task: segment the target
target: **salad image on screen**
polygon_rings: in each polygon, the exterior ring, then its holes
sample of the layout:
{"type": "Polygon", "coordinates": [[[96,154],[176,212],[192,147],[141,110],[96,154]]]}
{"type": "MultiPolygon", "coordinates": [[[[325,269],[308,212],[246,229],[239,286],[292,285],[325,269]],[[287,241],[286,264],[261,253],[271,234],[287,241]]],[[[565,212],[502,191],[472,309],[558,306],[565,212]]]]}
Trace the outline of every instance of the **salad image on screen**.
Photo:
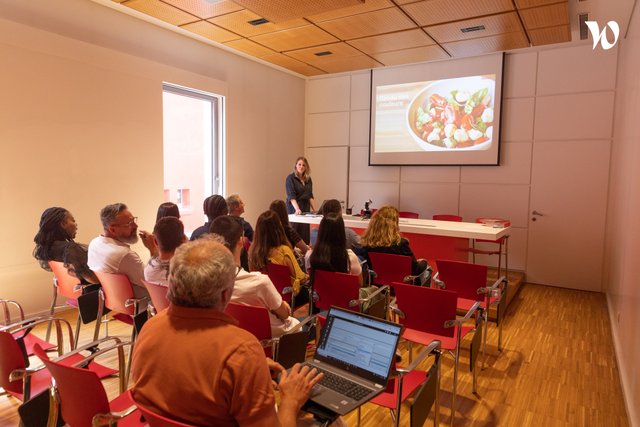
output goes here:
{"type": "Polygon", "coordinates": [[[490,147],[492,141],[494,113],[493,106],[495,82],[495,76],[474,76],[430,82],[423,82],[424,87],[414,98],[409,105],[407,119],[411,135],[423,149],[428,150],[432,147],[455,150],[464,149],[485,150],[490,147]]]}

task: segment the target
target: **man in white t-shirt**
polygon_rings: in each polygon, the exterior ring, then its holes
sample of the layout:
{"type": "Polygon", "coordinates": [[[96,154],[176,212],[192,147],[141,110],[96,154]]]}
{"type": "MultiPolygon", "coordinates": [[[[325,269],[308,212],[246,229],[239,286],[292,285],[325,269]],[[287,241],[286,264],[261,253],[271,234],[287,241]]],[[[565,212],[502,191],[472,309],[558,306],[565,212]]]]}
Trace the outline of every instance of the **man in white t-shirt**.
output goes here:
{"type": "MultiPolygon", "coordinates": [[[[149,296],[142,283],[144,276],[144,264],[139,255],[129,247],[138,241],[138,232],[137,220],[123,203],[116,203],[104,207],[101,211],[100,216],[104,231],[102,235],[95,238],[90,242],[88,249],[88,265],[92,271],[97,272],[118,273],[127,275],[133,287],[134,293],[137,298],[149,296]]],[[[157,256],[157,249],[153,240],[153,235],[142,230],[139,235],[143,243],[149,250],[152,256],[157,256]]]]}
{"type": "Polygon", "coordinates": [[[269,311],[270,316],[272,336],[276,337],[282,335],[296,326],[300,322],[291,315],[291,308],[282,298],[267,275],[257,272],[248,272],[240,266],[240,257],[242,246],[242,238],[243,231],[242,226],[238,220],[231,216],[222,216],[215,219],[211,225],[210,232],[221,236],[224,240],[227,247],[232,251],[238,269],[231,298],[231,302],[249,305],[266,307],[269,311]]]}

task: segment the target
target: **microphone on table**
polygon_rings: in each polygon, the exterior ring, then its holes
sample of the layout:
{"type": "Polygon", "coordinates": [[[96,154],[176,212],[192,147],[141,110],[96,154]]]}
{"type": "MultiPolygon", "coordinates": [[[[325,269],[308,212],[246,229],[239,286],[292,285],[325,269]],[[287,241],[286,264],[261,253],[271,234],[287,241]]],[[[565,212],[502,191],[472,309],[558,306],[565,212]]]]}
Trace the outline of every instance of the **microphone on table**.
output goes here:
{"type": "Polygon", "coordinates": [[[363,214],[363,218],[367,219],[370,218],[371,218],[372,213],[370,209],[370,204],[372,204],[373,203],[371,199],[368,199],[365,203],[363,214]]]}

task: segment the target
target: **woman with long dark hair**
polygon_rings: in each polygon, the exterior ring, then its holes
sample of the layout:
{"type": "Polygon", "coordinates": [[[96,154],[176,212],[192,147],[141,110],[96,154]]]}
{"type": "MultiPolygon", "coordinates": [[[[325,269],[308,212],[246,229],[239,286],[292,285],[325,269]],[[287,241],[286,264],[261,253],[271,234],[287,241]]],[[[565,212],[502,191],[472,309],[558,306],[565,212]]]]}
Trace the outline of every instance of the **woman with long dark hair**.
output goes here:
{"type": "Polygon", "coordinates": [[[346,238],[344,230],[344,222],[341,216],[335,213],[331,213],[322,218],[320,223],[317,242],[313,249],[306,256],[307,263],[307,268],[336,272],[347,273],[354,275],[361,275],[362,269],[356,254],[351,249],[347,249],[346,238]]]}
{"type": "Polygon", "coordinates": [[[156,223],[162,218],[171,216],[180,219],[180,214],[179,207],[175,203],[171,202],[165,202],[160,204],[157,211],[156,223]]]}
{"type": "Polygon", "coordinates": [[[297,304],[302,303],[303,300],[297,297],[302,285],[308,281],[308,275],[302,271],[296,260],[294,253],[286,238],[282,225],[278,216],[272,211],[265,211],[258,218],[254,232],[254,239],[249,250],[249,265],[251,270],[265,271],[269,262],[276,264],[285,265],[290,269],[290,278],[297,304]]]}
{"type": "Polygon", "coordinates": [[[39,229],[34,238],[35,248],[32,255],[39,261],[41,267],[47,271],[51,271],[47,261],[56,261],[63,262],[70,274],[77,277],[86,283],[99,283],[97,278],[87,264],[87,245],[76,243],[74,239],[78,228],[73,215],[66,209],[59,207],[49,207],[42,213],[39,224],[39,229]]]}
{"type": "Polygon", "coordinates": [[[309,247],[305,242],[300,235],[291,225],[289,221],[286,204],[281,200],[275,200],[270,204],[269,209],[277,214],[283,227],[285,235],[290,245],[294,248],[299,249],[302,255],[305,255],[309,249],[309,247]]]}

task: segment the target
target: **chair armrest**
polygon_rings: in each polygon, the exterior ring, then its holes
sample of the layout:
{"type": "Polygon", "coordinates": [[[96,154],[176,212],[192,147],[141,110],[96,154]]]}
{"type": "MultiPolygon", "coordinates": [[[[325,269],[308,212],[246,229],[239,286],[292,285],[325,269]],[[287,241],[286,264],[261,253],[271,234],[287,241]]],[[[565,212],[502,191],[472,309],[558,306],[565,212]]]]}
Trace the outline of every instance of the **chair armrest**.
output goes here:
{"type": "Polygon", "coordinates": [[[408,366],[404,367],[396,367],[395,372],[399,374],[399,375],[403,375],[415,370],[418,365],[427,357],[435,351],[439,350],[441,346],[441,340],[433,340],[430,344],[423,349],[413,360],[408,366]]]}
{"type": "Polygon", "coordinates": [[[62,318],[45,316],[39,316],[41,317],[36,317],[24,319],[6,326],[0,327],[0,330],[9,332],[13,334],[18,332],[25,331],[24,335],[26,335],[36,326],[41,324],[53,322],[56,329],[56,342],[59,355],[63,355],[63,346],[64,342],[63,333],[63,326],[66,326],[68,336],[70,345],[70,349],[74,349],[74,338],[72,328],[68,320],[62,318]]]}
{"type": "Polygon", "coordinates": [[[477,290],[478,295],[479,294],[485,294],[485,295],[497,297],[499,295],[495,295],[495,292],[499,292],[501,283],[507,284],[508,282],[506,276],[502,276],[496,280],[493,284],[493,285],[486,287],[482,287],[477,290]]]}
{"type": "Polygon", "coordinates": [[[430,266],[428,266],[418,275],[408,275],[403,278],[403,282],[406,283],[413,282],[416,278],[420,279],[420,286],[424,286],[427,281],[427,275],[428,273],[429,275],[432,270],[430,266]]]}
{"type": "Polygon", "coordinates": [[[288,294],[292,294],[293,292],[293,287],[289,286],[283,288],[282,293],[284,295],[288,294]]]}
{"type": "Polygon", "coordinates": [[[432,279],[436,286],[441,289],[446,289],[446,287],[445,283],[441,280],[439,278],[439,272],[436,272],[432,279]]]}
{"type": "Polygon", "coordinates": [[[10,300],[0,299],[0,305],[2,305],[4,313],[4,322],[10,322],[10,317],[11,319],[9,308],[10,305],[16,306],[19,311],[21,320],[24,320],[24,312],[21,306],[18,302],[14,300],[10,300]]]}
{"type": "Polygon", "coordinates": [[[132,305],[139,304],[139,303],[145,301],[147,301],[151,298],[144,296],[146,297],[136,298],[131,298],[126,300],[125,303],[125,307],[128,307],[132,305]]]}
{"type": "Polygon", "coordinates": [[[388,292],[389,288],[390,289],[388,285],[385,285],[381,286],[375,291],[371,294],[365,298],[361,298],[356,300],[352,300],[349,302],[349,306],[352,306],[351,307],[366,303],[373,299],[375,297],[383,292],[388,292]]]}
{"type": "Polygon", "coordinates": [[[287,334],[296,332],[306,325],[316,320],[316,315],[311,315],[302,320],[300,323],[293,328],[291,330],[287,331],[287,334]]]}
{"type": "Polygon", "coordinates": [[[395,305],[395,302],[393,302],[389,304],[389,309],[396,315],[401,318],[405,318],[406,316],[404,312],[395,305]]]}
{"type": "Polygon", "coordinates": [[[20,380],[24,380],[27,377],[31,376],[40,370],[45,369],[45,365],[41,365],[35,368],[16,369],[12,371],[9,376],[9,381],[12,382],[20,380]]]}
{"type": "Polygon", "coordinates": [[[120,420],[131,414],[138,409],[134,404],[128,408],[122,411],[114,412],[106,414],[97,414],[93,417],[92,422],[92,427],[107,426],[112,426],[117,425],[118,420],[120,420]]]}
{"type": "Polygon", "coordinates": [[[463,317],[459,317],[454,320],[451,320],[445,321],[444,326],[446,328],[452,327],[456,325],[461,325],[468,320],[479,307],[481,305],[481,301],[476,301],[463,317]]]}

